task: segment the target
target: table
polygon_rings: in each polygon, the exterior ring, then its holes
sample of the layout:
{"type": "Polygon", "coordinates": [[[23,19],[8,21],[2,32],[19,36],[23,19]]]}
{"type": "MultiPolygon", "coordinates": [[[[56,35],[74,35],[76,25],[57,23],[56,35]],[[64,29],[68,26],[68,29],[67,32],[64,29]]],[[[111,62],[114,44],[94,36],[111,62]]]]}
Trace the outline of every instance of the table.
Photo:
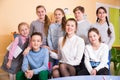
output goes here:
{"type": "Polygon", "coordinates": [[[88,75],[90,76],[78,76],[64,77],[58,78],[48,79],[51,80],[120,80],[120,76],[115,76],[109,75],[111,76],[107,75],[108,76],[104,75],[100,75],[94,76],[88,75]]]}

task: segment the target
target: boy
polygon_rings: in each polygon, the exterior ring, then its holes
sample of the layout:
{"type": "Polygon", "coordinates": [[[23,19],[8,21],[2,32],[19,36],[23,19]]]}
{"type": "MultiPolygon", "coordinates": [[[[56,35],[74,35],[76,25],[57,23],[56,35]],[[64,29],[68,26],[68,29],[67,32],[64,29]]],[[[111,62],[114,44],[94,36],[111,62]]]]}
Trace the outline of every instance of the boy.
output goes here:
{"type": "Polygon", "coordinates": [[[42,34],[38,32],[36,32],[31,35],[30,45],[31,43],[31,48],[32,48],[28,54],[24,57],[22,67],[22,71],[24,72],[19,72],[18,74],[20,75],[17,75],[17,80],[23,80],[27,78],[27,79],[38,80],[38,79],[41,80],[47,80],[48,76],[48,67],[49,53],[48,49],[39,47],[42,45],[42,41],[43,37],[42,39],[42,34]]]}

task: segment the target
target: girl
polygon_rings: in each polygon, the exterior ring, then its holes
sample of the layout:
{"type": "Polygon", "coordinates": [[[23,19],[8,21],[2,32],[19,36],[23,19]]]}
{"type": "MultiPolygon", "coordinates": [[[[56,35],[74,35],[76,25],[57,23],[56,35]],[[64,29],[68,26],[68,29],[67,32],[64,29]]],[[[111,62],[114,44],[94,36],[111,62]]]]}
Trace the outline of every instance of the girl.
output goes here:
{"type": "MultiPolygon", "coordinates": [[[[48,44],[51,50],[57,53],[58,51],[57,52],[58,48],[58,41],[59,37],[61,37],[65,35],[65,28],[64,28],[66,20],[64,11],[60,8],[57,8],[54,12],[54,16],[56,21],[54,22],[56,23],[52,23],[49,28],[48,34],[48,38],[47,41],[48,39],[48,44]]],[[[57,63],[55,59],[53,62],[53,65],[56,65],[57,63]]]]}
{"type": "Polygon", "coordinates": [[[15,59],[14,55],[16,52],[15,51],[17,48],[18,45],[22,50],[23,52],[24,50],[28,45],[29,39],[28,41],[29,29],[29,25],[27,23],[23,22],[19,24],[18,27],[19,34],[15,39],[12,44],[12,46],[11,46],[9,51],[7,53],[4,58],[4,63],[3,61],[2,69],[8,72],[10,77],[10,80],[16,80],[15,77],[16,73],[20,70],[21,70],[22,60],[23,62],[23,56],[22,51],[15,59]]]}
{"type": "Polygon", "coordinates": [[[101,42],[106,43],[108,45],[109,49],[109,57],[108,55],[109,59],[109,61],[108,64],[110,69],[110,60],[111,56],[110,51],[114,42],[115,38],[114,28],[112,24],[110,23],[109,22],[107,16],[107,10],[103,7],[99,7],[96,12],[97,18],[96,22],[97,23],[93,24],[93,27],[97,28],[99,30],[101,37],[101,42]]]}
{"type": "Polygon", "coordinates": [[[43,46],[44,44],[47,48],[47,40],[48,30],[50,22],[50,21],[47,15],[46,14],[46,10],[44,6],[42,5],[38,5],[36,8],[36,13],[38,17],[38,19],[32,22],[30,26],[30,35],[34,32],[38,32],[42,33],[43,37],[43,46]]]}
{"type": "Polygon", "coordinates": [[[80,6],[78,6],[74,8],[73,11],[73,12],[78,24],[77,35],[84,39],[86,45],[87,44],[89,43],[89,42],[87,34],[91,24],[86,20],[84,19],[84,15],[85,11],[84,7],[80,6]]]}
{"type": "Polygon", "coordinates": [[[96,22],[97,23],[93,24],[93,27],[97,28],[99,31],[101,36],[101,40],[102,42],[107,44],[109,48],[109,50],[110,50],[115,39],[114,27],[113,26],[111,23],[109,23],[107,16],[107,10],[103,7],[99,7],[96,12],[97,18],[96,22]]]}
{"type": "Polygon", "coordinates": [[[90,43],[91,44],[86,45],[85,50],[85,54],[84,52],[85,56],[85,63],[86,69],[83,70],[78,73],[81,75],[108,75],[109,71],[108,67],[109,69],[109,67],[107,63],[108,61],[108,51],[109,53],[108,46],[106,44],[101,42],[101,37],[98,30],[95,28],[91,28],[88,32],[88,36],[90,43]]]}
{"type": "Polygon", "coordinates": [[[58,48],[58,55],[52,52],[51,51],[51,55],[50,53],[51,57],[56,58],[54,59],[58,59],[60,60],[59,69],[57,69],[53,71],[53,75],[54,77],[58,77],[63,76],[61,77],[68,76],[72,76],[76,75],[76,70],[77,66],[81,63],[82,55],[83,57],[84,48],[85,44],[83,39],[79,37],[75,34],[77,29],[77,23],[75,19],[73,18],[69,18],[66,23],[65,28],[66,33],[64,37],[62,37],[59,39],[58,48]]]}

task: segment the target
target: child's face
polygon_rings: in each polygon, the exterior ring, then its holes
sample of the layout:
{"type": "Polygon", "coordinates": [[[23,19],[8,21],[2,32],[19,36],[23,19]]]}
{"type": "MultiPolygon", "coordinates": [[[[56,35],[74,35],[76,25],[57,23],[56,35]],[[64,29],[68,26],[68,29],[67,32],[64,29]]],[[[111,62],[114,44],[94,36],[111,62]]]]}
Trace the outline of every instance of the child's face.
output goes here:
{"type": "Polygon", "coordinates": [[[28,25],[21,25],[19,31],[19,32],[22,36],[27,37],[29,34],[29,29],[28,25]]]}
{"type": "Polygon", "coordinates": [[[98,12],[97,17],[101,20],[105,20],[107,15],[107,13],[104,13],[106,12],[102,9],[99,9],[98,12]]]}
{"type": "Polygon", "coordinates": [[[89,40],[91,44],[95,44],[99,42],[99,40],[100,36],[96,33],[93,31],[92,30],[89,34],[89,40]]]}
{"type": "Polygon", "coordinates": [[[31,41],[31,45],[33,50],[39,50],[40,46],[42,45],[41,36],[37,35],[33,35],[35,36],[32,36],[31,41]]]}
{"type": "Polygon", "coordinates": [[[58,22],[62,21],[63,16],[64,17],[63,13],[59,10],[56,10],[54,14],[56,21],[58,22]]]}
{"type": "Polygon", "coordinates": [[[75,22],[73,21],[68,21],[66,24],[66,33],[69,35],[75,34],[76,28],[75,22]]]}
{"type": "Polygon", "coordinates": [[[45,9],[41,7],[42,8],[38,8],[36,12],[37,16],[41,19],[44,19],[46,14],[46,13],[45,9]]]}
{"type": "Polygon", "coordinates": [[[76,10],[78,11],[75,11],[74,15],[77,21],[81,20],[83,18],[84,12],[83,14],[80,10],[76,10]]]}

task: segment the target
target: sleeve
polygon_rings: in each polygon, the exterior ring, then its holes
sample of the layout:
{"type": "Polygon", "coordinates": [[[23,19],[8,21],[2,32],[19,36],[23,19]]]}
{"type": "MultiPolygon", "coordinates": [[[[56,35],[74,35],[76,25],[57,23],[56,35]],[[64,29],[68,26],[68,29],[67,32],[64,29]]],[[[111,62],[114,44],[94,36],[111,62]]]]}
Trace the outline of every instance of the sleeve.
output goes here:
{"type": "Polygon", "coordinates": [[[89,57],[90,52],[88,50],[86,46],[85,50],[84,55],[85,53],[85,61],[84,62],[87,69],[90,74],[91,74],[91,72],[93,69],[90,63],[90,55],[89,57]]]}
{"type": "Polygon", "coordinates": [[[48,65],[49,57],[49,53],[47,49],[44,50],[46,50],[44,59],[43,64],[42,66],[36,69],[33,69],[34,74],[38,74],[39,72],[44,70],[48,70],[48,65]]]}
{"type": "Polygon", "coordinates": [[[61,53],[60,48],[61,42],[61,38],[59,38],[58,45],[58,54],[54,52],[50,51],[50,56],[55,59],[61,59],[61,53]]]}
{"type": "Polygon", "coordinates": [[[49,46],[52,51],[53,49],[52,43],[52,39],[51,28],[51,24],[48,31],[48,38],[47,36],[48,46],[49,46]]]}
{"type": "Polygon", "coordinates": [[[75,65],[79,65],[81,62],[83,55],[85,47],[85,45],[84,40],[79,41],[81,40],[79,40],[78,44],[75,45],[79,45],[77,47],[77,54],[74,60],[75,61],[71,61],[68,63],[73,64],[74,62],[75,65]]]}
{"type": "Polygon", "coordinates": [[[111,33],[109,42],[108,43],[109,50],[110,50],[115,40],[115,35],[114,28],[112,24],[110,24],[110,29],[111,33]]]}
{"type": "Polygon", "coordinates": [[[22,71],[24,72],[28,70],[28,63],[27,54],[25,57],[24,55],[22,67],[22,71]]]}
{"type": "Polygon", "coordinates": [[[109,50],[107,45],[104,45],[103,50],[102,49],[103,53],[101,57],[100,64],[95,68],[98,72],[101,68],[103,68],[107,65],[108,61],[108,58],[109,50]]]}
{"type": "Polygon", "coordinates": [[[33,21],[30,25],[30,34],[31,36],[34,31],[34,28],[33,21]]]}
{"type": "Polygon", "coordinates": [[[19,41],[18,37],[16,37],[12,44],[12,45],[10,49],[8,59],[11,59],[12,61],[14,53],[17,46],[19,42],[19,41]]]}

